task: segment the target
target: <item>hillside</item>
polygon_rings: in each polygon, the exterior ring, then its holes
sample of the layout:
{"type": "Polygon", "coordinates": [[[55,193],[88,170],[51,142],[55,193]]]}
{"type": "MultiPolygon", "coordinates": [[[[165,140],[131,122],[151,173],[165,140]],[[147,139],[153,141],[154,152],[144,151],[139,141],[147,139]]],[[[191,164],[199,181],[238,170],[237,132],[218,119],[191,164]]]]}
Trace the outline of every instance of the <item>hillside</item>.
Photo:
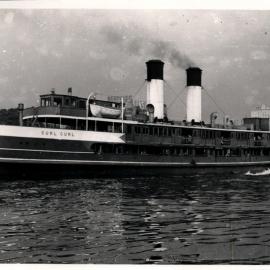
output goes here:
{"type": "Polygon", "coordinates": [[[17,108],[13,108],[9,109],[0,109],[0,124],[13,125],[18,125],[19,123],[19,113],[17,108]]]}

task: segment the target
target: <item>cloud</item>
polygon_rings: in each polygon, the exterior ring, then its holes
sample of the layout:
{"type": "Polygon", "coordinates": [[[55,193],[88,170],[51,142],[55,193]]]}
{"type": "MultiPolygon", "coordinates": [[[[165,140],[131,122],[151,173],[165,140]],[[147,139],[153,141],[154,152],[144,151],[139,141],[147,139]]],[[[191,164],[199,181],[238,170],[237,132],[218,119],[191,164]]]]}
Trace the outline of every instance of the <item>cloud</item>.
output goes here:
{"type": "Polygon", "coordinates": [[[249,105],[253,105],[255,101],[254,102],[255,97],[252,95],[248,96],[245,98],[245,104],[249,105]]]}
{"type": "Polygon", "coordinates": [[[49,54],[49,50],[47,45],[43,44],[39,47],[36,47],[37,52],[44,56],[47,56],[49,54]]]}
{"type": "Polygon", "coordinates": [[[119,28],[112,26],[107,25],[102,28],[100,32],[105,38],[107,42],[113,45],[116,45],[129,54],[137,56],[141,56],[143,53],[156,58],[160,58],[163,60],[167,60],[173,65],[178,68],[186,69],[191,66],[196,66],[193,60],[192,60],[183,52],[176,48],[172,42],[154,38],[149,35],[149,33],[145,33],[142,36],[142,30],[137,28],[132,30],[130,26],[119,28]],[[132,35],[135,31],[136,35],[132,35]]]}
{"type": "Polygon", "coordinates": [[[213,13],[211,14],[210,15],[212,19],[214,24],[218,24],[223,22],[222,21],[221,19],[217,14],[213,13]]]}
{"type": "Polygon", "coordinates": [[[216,57],[212,55],[213,56],[209,55],[207,56],[206,56],[202,58],[202,62],[206,65],[209,65],[215,63],[217,61],[216,57]]]}
{"type": "Polygon", "coordinates": [[[7,84],[9,81],[8,77],[0,77],[0,85],[7,84]]]}
{"type": "Polygon", "coordinates": [[[113,67],[110,71],[110,76],[113,80],[118,81],[125,79],[126,75],[127,76],[125,72],[125,71],[120,68],[116,67],[113,67]]]}
{"type": "Polygon", "coordinates": [[[8,25],[13,23],[14,15],[14,13],[12,12],[8,12],[4,17],[4,23],[8,24],[8,25]]]}
{"type": "Polygon", "coordinates": [[[268,54],[264,51],[260,50],[254,50],[256,51],[252,51],[250,55],[251,59],[256,60],[266,60],[268,58],[268,54]]]}
{"type": "Polygon", "coordinates": [[[107,57],[106,56],[105,52],[96,50],[90,50],[88,54],[91,59],[98,60],[103,60],[107,57]]]}
{"type": "Polygon", "coordinates": [[[219,65],[221,68],[226,68],[230,66],[231,64],[231,60],[227,58],[228,59],[224,59],[220,60],[219,65]]]}

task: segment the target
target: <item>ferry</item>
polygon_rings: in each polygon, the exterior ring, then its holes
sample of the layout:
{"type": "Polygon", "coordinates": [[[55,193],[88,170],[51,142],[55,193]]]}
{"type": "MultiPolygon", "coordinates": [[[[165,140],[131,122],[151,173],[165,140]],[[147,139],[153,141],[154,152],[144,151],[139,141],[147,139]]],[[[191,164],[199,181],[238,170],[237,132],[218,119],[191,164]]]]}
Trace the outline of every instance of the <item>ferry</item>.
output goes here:
{"type": "Polygon", "coordinates": [[[211,113],[210,123],[204,123],[201,118],[202,70],[197,67],[189,67],[186,71],[187,78],[186,85],[187,94],[186,103],[186,119],[182,121],[175,121],[168,118],[164,101],[164,80],[163,76],[164,64],[161,60],[149,60],[146,64],[147,73],[146,77],[146,107],[138,106],[130,98],[116,97],[107,100],[99,99],[92,93],[86,98],[79,97],[72,94],[72,88],[69,88],[67,94],[59,94],[54,91],[40,96],[40,106],[36,107],[24,108],[24,104],[19,104],[19,126],[0,125],[0,171],[10,174],[31,175],[35,173],[46,174],[66,174],[77,177],[83,172],[90,177],[119,175],[128,177],[136,175],[178,175],[198,171],[206,172],[225,169],[270,166],[270,143],[269,118],[256,117],[246,118],[242,125],[237,126],[226,117],[223,124],[216,123],[217,113],[211,113]]]}

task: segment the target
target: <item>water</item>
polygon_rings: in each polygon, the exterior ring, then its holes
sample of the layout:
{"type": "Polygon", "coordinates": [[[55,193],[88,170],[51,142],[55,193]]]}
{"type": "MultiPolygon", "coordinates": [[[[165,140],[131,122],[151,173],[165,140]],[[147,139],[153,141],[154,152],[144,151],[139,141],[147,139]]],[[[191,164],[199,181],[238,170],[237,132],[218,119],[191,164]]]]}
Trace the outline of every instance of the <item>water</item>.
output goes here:
{"type": "Polygon", "coordinates": [[[161,178],[97,179],[66,179],[45,181],[21,180],[9,181],[2,178],[0,185],[0,263],[104,263],[153,264],[266,264],[270,263],[270,175],[229,175],[195,175],[188,177],[161,178]]]}

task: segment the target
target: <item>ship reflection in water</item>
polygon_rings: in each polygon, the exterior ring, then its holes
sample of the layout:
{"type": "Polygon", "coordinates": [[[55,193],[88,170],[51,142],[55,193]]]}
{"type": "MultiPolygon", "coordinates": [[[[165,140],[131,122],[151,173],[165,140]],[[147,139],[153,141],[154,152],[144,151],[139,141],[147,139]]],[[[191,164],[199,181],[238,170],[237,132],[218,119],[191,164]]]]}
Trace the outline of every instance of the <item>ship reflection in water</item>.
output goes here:
{"type": "Polygon", "coordinates": [[[226,264],[230,263],[241,264],[257,264],[270,263],[270,193],[270,176],[264,175],[251,176],[243,175],[217,175],[167,178],[91,179],[66,179],[51,181],[1,180],[0,185],[0,263],[23,263],[118,263],[139,264],[143,263],[180,264],[226,264]]]}

